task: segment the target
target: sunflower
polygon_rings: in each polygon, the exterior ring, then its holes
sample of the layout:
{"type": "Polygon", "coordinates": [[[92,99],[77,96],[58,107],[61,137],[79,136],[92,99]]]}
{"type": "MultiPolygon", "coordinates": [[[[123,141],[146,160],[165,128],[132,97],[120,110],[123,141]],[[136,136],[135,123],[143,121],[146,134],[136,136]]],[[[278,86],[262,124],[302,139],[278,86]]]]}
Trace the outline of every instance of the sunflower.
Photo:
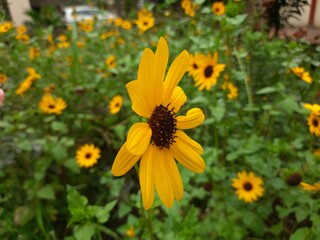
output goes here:
{"type": "Polygon", "coordinates": [[[260,177],[256,177],[254,173],[251,172],[248,174],[244,171],[240,172],[238,172],[238,178],[233,178],[232,181],[232,187],[236,188],[236,193],[239,199],[243,199],[245,202],[249,203],[255,201],[260,197],[263,195],[264,190],[262,186],[263,182],[261,178],[260,177]]]}
{"type": "Polygon", "coordinates": [[[177,85],[188,67],[189,63],[189,53],[185,50],[181,52],[171,65],[165,78],[165,72],[169,56],[168,45],[164,38],[160,37],[155,54],[150,48],[145,49],[142,55],[139,66],[137,80],[131,81],[126,85],[129,96],[132,102],[132,108],[136,113],[142,117],[147,118],[147,121],[136,123],[129,129],[126,141],[120,149],[114,161],[111,171],[114,176],[120,176],[126,173],[141,159],[140,164],[139,177],[141,189],[143,205],[145,209],[149,209],[152,205],[154,200],[154,190],[156,189],[161,200],[166,207],[172,207],[174,199],[181,200],[183,196],[183,187],[181,177],[175,159],[189,170],[200,173],[204,171],[206,167],[205,163],[201,156],[203,150],[200,144],[188,137],[182,130],[193,128],[201,124],[204,119],[204,113],[198,108],[194,108],[188,111],[186,116],[176,116],[177,113],[185,102],[187,98],[182,89],[177,85]]]}
{"type": "Polygon", "coordinates": [[[124,20],[122,24],[121,25],[122,28],[126,30],[131,30],[132,28],[132,23],[128,20],[124,20]]]}
{"type": "Polygon", "coordinates": [[[316,135],[318,138],[320,135],[320,116],[316,115],[312,113],[311,112],[308,118],[308,122],[309,128],[310,133],[316,135]]]}
{"type": "Polygon", "coordinates": [[[206,88],[206,90],[210,90],[211,87],[216,85],[217,81],[217,79],[220,75],[220,73],[224,70],[226,65],[224,64],[218,64],[218,54],[216,51],[213,56],[211,54],[205,55],[198,59],[197,64],[198,68],[194,72],[194,76],[195,86],[199,86],[200,91],[206,88]]]}
{"type": "Polygon", "coordinates": [[[312,79],[309,73],[310,72],[308,72],[302,67],[294,67],[296,68],[291,68],[291,71],[297,76],[304,81],[308,83],[312,83],[312,79]]]}
{"type": "Polygon", "coordinates": [[[12,23],[8,21],[7,22],[1,23],[0,24],[0,33],[4,33],[8,31],[12,28],[12,23]]]}
{"type": "Polygon", "coordinates": [[[188,69],[187,69],[189,77],[190,76],[195,76],[195,74],[199,67],[199,62],[201,62],[201,58],[205,57],[205,55],[201,54],[193,54],[191,55],[190,53],[190,61],[188,69]]]}
{"type": "Polygon", "coordinates": [[[111,114],[115,114],[119,112],[122,106],[123,102],[123,98],[120,96],[118,95],[113,97],[109,104],[109,110],[111,114]]]}
{"type": "Polygon", "coordinates": [[[7,80],[7,76],[5,74],[1,74],[0,72],[0,84],[2,84],[6,82],[7,80]]]}
{"type": "Polygon", "coordinates": [[[96,147],[92,144],[85,144],[78,149],[76,153],[76,158],[77,164],[81,167],[88,168],[96,164],[98,160],[101,156],[100,155],[100,149],[96,147]]]}
{"type": "Polygon", "coordinates": [[[62,109],[63,111],[67,106],[65,102],[62,98],[58,98],[54,97],[50,94],[44,94],[42,98],[39,103],[39,107],[42,111],[43,113],[50,114],[58,114],[58,115],[62,113],[62,109]]]}
{"type": "Polygon", "coordinates": [[[116,67],[116,59],[114,55],[112,55],[108,57],[105,61],[106,64],[109,70],[110,69],[116,67]]]}
{"type": "Polygon", "coordinates": [[[141,33],[143,33],[154,26],[155,19],[150,11],[151,14],[142,15],[144,14],[142,14],[138,15],[138,19],[136,20],[135,21],[136,26],[137,25],[140,32],[141,33]]]}
{"type": "Polygon", "coordinates": [[[212,5],[212,12],[216,15],[218,16],[226,14],[225,13],[225,7],[224,3],[219,1],[220,2],[214,2],[212,5]]]}
{"type": "Polygon", "coordinates": [[[320,183],[309,184],[304,182],[301,182],[300,185],[303,190],[310,191],[320,191],[320,183]]]}

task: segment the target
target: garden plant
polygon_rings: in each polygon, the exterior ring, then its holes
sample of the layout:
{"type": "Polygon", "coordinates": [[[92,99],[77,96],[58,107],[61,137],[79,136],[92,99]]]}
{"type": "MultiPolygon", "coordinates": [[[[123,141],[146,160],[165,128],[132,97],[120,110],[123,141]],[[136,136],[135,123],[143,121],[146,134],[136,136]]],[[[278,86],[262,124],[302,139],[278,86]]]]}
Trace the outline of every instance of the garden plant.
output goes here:
{"type": "Polygon", "coordinates": [[[167,0],[160,4],[149,4],[125,17],[101,21],[91,19],[66,26],[31,24],[15,26],[2,11],[0,27],[0,239],[88,240],[93,239],[176,239],[180,240],[201,239],[266,239],[315,240],[320,238],[320,47],[303,39],[270,37],[267,26],[247,1],[167,0]]]}

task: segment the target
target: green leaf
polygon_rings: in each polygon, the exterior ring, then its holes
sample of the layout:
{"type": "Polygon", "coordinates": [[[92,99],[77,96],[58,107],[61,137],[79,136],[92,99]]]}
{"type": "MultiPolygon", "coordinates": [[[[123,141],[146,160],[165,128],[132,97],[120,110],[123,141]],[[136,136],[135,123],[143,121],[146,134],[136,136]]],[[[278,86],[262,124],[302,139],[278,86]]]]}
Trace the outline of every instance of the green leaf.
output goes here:
{"type": "Polygon", "coordinates": [[[283,110],[289,114],[293,113],[294,112],[298,112],[298,114],[301,110],[298,104],[294,99],[294,98],[289,96],[289,97],[286,98],[278,103],[278,106],[282,108],[283,110]]]}
{"type": "Polygon", "coordinates": [[[57,132],[63,133],[67,133],[68,129],[66,125],[62,122],[59,122],[55,121],[51,123],[51,129],[57,132]]]}
{"type": "Polygon", "coordinates": [[[87,222],[87,223],[80,225],[75,226],[74,231],[74,235],[77,240],[90,240],[93,236],[95,232],[95,225],[93,223],[87,222]]]}
{"type": "Polygon", "coordinates": [[[308,234],[310,230],[306,227],[302,228],[300,228],[296,230],[293,234],[293,235],[290,236],[289,240],[303,240],[301,239],[305,240],[307,239],[306,237],[308,234]]]}
{"type": "Polygon", "coordinates": [[[263,88],[257,91],[256,94],[258,95],[263,94],[267,94],[275,92],[277,92],[277,89],[274,87],[266,87],[264,88],[263,88]]]}
{"type": "Polygon", "coordinates": [[[46,185],[40,189],[37,193],[37,196],[40,198],[50,200],[54,200],[55,198],[55,194],[52,186],[50,185],[46,185]]]}
{"type": "Polygon", "coordinates": [[[88,202],[88,199],[80,194],[79,192],[70,186],[67,186],[67,193],[68,207],[71,214],[77,213],[79,211],[84,211],[84,209],[88,202]]]}
{"type": "Polygon", "coordinates": [[[97,211],[96,216],[100,224],[101,223],[107,222],[110,216],[110,213],[112,209],[113,209],[117,202],[117,200],[114,200],[108,203],[102,208],[101,207],[99,211],[97,211]]]}

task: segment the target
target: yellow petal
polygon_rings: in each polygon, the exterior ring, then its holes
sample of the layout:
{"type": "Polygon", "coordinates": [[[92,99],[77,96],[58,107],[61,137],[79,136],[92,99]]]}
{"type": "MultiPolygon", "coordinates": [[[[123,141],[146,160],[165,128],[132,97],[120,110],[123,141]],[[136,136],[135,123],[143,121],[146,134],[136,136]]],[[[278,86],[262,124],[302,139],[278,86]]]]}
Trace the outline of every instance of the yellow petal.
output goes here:
{"type": "Polygon", "coordinates": [[[153,171],[154,167],[153,165],[154,161],[153,156],[152,145],[149,145],[148,149],[146,151],[143,155],[140,162],[139,176],[141,191],[143,203],[143,205],[146,210],[150,208],[152,206],[154,199],[154,188],[153,171]]]}
{"type": "Polygon", "coordinates": [[[164,105],[166,105],[171,102],[172,95],[175,88],[178,84],[182,77],[186,71],[189,65],[189,53],[185,50],[178,55],[171,65],[168,71],[168,73],[165,79],[164,86],[164,105]]]}
{"type": "Polygon", "coordinates": [[[200,155],[191,147],[179,138],[174,139],[176,142],[172,145],[171,146],[172,151],[175,159],[179,162],[185,167],[191,171],[200,173],[204,171],[206,167],[206,165],[204,161],[200,155]]]}
{"type": "Polygon", "coordinates": [[[166,68],[168,62],[169,54],[168,46],[166,40],[162,37],[161,37],[158,43],[157,49],[155,53],[155,72],[153,76],[154,80],[153,89],[153,93],[151,93],[153,98],[157,98],[154,100],[156,101],[156,105],[159,105],[163,103],[163,99],[164,79],[166,68]]]}
{"type": "Polygon", "coordinates": [[[148,104],[146,104],[147,100],[146,96],[143,94],[141,93],[145,91],[141,83],[140,83],[136,80],[129,82],[126,86],[128,93],[132,103],[132,109],[139,115],[143,117],[149,118],[151,115],[154,109],[154,107],[153,107],[148,104]]]}
{"type": "Polygon", "coordinates": [[[174,159],[172,154],[171,151],[165,149],[165,165],[167,169],[168,174],[172,187],[174,195],[174,196],[177,200],[181,200],[183,196],[183,185],[180,173],[179,172],[176,162],[174,159]]]}
{"type": "Polygon", "coordinates": [[[155,171],[153,172],[154,176],[155,186],[158,194],[162,202],[166,207],[171,208],[173,204],[174,200],[174,196],[173,189],[171,182],[170,176],[169,176],[166,164],[166,159],[167,155],[165,150],[164,149],[160,149],[152,145],[151,147],[154,149],[153,162],[155,171]]]}
{"type": "Polygon", "coordinates": [[[163,99],[163,90],[161,92],[161,87],[159,86],[163,84],[162,80],[159,84],[158,78],[155,77],[155,55],[150,48],[146,48],[143,53],[140,62],[138,71],[138,75],[137,79],[140,83],[141,90],[139,94],[143,95],[143,97],[145,100],[145,104],[147,105],[148,109],[154,109],[155,106],[163,102],[158,103],[159,99],[159,98],[163,99]]]}
{"type": "Polygon", "coordinates": [[[180,129],[187,129],[194,128],[198,126],[203,122],[205,118],[203,113],[201,109],[197,108],[194,108],[188,111],[186,116],[178,116],[177,119],[177,128],[180,129]]]}
{"type": "Polygon", "coordinates": [[[130,154],[127,150],[126,143],[124,143],[120,149],[113,163],[111,171],[114,176],[119,176],[123,175],[129,171],[136,163],[140,158],[142,156],[130,154]]]}
{"type": "Polygon", "coordinates": [[[176,86],[174,90],[170,104],[170,108],[174,107],[174,112],[178,112],[185,102],[186,102],[187,98],[183,90],[178,86],[176,86]]]}
{"type": "Polygon", "coordinates": [[[189,145],[193,150],[199,154],[201,154],[203,153],[203,149],[201,145],[197,142],[190,138],[187,134],[180,130],[179,129],[176,133],[176,138],[177,138],[183,142],[185,144],[189,145]]]}
{"type": "Polygon", "coordinates": [[[137,123],[133,125],[132,125],[128,133],[127,140],[126,144],[128,152],[129,152],[134,155],[141,155],[145,152],[147,148],[150,143],[152,133],[151,129],[147,123],[137,123]]]}

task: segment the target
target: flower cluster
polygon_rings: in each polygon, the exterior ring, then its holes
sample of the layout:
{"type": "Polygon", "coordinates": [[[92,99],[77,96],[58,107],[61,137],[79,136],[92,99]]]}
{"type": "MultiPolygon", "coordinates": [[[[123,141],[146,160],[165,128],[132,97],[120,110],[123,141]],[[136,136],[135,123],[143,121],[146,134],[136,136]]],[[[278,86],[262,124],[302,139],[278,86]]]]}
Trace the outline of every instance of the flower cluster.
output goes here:
{"type": "Polygon", "coordinates": [[[28,69],[27,67],[27,72],[30,74],[23,80],[25,81],[21,82],[18,89],[16,89],[16,94],[21,95],[25,93],[26,91],[30,89],[30,88],[36,80],[41,78],[41,75],[36,72],[34,68],[29,67],[28,69]]]}

